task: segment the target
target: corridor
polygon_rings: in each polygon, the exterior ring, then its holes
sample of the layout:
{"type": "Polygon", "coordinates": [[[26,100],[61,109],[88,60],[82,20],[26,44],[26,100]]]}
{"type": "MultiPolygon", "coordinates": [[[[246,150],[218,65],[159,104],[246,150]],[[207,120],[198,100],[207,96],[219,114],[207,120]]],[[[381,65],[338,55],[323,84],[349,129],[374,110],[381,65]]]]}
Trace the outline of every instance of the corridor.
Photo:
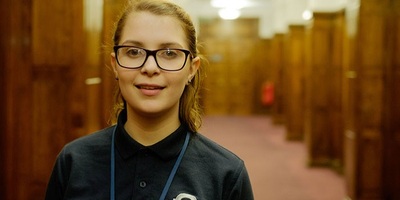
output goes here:
{"type": "Polygon", "coordinates": [[[260,200],[345,200],[345,185],[344,178],[331,170],[324,168],[308,168],[306,148],[302,142],[289,142],[285,140],[285,127],[273,124],[271,118],[264,116],[206,116],[203,121],[203,125],[200,132],[233,152],[243,159],[246,165],[252,182],[255,199],[260,200]]]}

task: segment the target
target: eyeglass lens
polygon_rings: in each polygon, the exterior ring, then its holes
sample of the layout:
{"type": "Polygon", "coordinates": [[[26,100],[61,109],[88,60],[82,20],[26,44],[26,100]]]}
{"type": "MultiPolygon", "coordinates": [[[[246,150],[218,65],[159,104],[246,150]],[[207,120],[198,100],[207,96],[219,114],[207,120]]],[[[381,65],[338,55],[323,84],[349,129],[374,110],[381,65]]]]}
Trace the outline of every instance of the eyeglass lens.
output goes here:
{"type": "Polygon", "coordinates": [[[178,49],[162,49],[153,51],[147,50],[141,48],[133,47],[119,47],[117,53],[117,58],[118,62],[122,67],[129,68],[137,68],[142,67],[147,60],[150,55],[155,55],[156,62],[158,66],[162,69],[167,70],[178,70],[182,69],[186,62],[187,55],[184,50],[178,49]]]}

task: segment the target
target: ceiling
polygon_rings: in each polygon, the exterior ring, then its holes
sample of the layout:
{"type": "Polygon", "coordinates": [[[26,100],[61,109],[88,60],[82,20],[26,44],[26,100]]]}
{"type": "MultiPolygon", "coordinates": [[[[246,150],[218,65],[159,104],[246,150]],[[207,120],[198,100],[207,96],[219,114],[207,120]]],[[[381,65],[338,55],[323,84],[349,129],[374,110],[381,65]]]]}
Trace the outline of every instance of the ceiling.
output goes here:
{"type": "MultiPolygon", "coordinates": [[[[198,15],[196,16],[211,17],[218,17],[218,12],[219,8],[215,8],[211,6],[211,0],[174,0],[176,1],[182,5],[187,10],[191,13],[198,15]]],[[[240,16],[245,17],[257,17],[260,15],[268,13],[272,8],[272,1],[274,0],[240,0],[240,1],[248,3],[248,7],[245,7],[241,9],[242,15],[240,16]]],[[[233,0],[229,1],[233,2],[233,0]]]]}
{"type": "MultiPolygon", "coordinates": [[[[303,15],[305,11],[310,11],[312,19],[312,11],[327,12],[333,12],[345,9],[350,4],[354,4],[358,5],[360,0],[225,0],[231,5],[236,1],[243,2],[247,2],[249,5],[240,9],[241,14],[240,17],[245,18],[259,18],[259,33],[260,37],[265,38],[273,37],[274,34],[279,33],[285,33],[289,24],[305,24],[310,23],[310,19],[305,19],[303,15]]],[[[195,23],[201,18],[214,18],[219,17],[218,12],[221,8],[216,8],[211,5],[211,1],[225,1],[223,0],[175,0],[173,1],[184,7],[192,17],[195,23]]]]}
{"type": "MultiPolygon", "coordinates": [[[[246,0],[250,4],[245,7],[240,9],[241,14],[240,17],[243,18],[258,18],[260,23],[259,30],[260,31],[259,35],[263,38],[268,38],[273,36],[275,32],[286,32],[285,26],[281,26],[282,22],[278,22],[284,20],[284,12],[277,10],[278,7],[282,7],[283,3],[280,3],[288,0],[246,0]],[[278,15],[282,15],[283,17],[278,17],[278,15]]],[[[218,12],[220,8],[216,8],[211,6],[211,0],[174,0],[187,10],[194,20],[195,21],[201,18],[215,18],[219,17],[218,12]]],[[[302,4],[308,0],[296,0],[298,4],[302,4]]],[[[234,0],[227,0],[231,2],[234,0]]]]}

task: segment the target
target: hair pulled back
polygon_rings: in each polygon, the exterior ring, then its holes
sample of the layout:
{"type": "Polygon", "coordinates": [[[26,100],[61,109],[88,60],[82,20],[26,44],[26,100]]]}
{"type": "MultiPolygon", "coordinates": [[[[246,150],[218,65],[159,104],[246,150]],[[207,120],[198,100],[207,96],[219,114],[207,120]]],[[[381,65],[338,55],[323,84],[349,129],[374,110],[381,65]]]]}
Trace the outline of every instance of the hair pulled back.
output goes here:
{"type": "MultiPolygon", "coordinates": [[[[195,28],[189,15],[179,6],[167,0],[131,0],[128,4],[116,24],[113,39],[114,45],[118,45],[120,41],[122,32],[125,26],[127,18],[131,13],[144,12],[149,12],[156,15],[165,16],[169,16],[175,18],[179,21],[184,32],[189,49],[193,57],[199,57],[203,59],[199,53],[197,47],[197,37],[195,28]]],[[[186,86],[180,99],[179,115],[180,121],[190,129],[190,131],[197,132],[200,127],[202,122],[201,118],[200,95],[200,87],[204,74],[201,66],[197,71],[191,82],[186,86]]],[[[115,96],[114,116],[117,117],[121,111],[126,107],[126,103],[118,86],[115,96]]]]}

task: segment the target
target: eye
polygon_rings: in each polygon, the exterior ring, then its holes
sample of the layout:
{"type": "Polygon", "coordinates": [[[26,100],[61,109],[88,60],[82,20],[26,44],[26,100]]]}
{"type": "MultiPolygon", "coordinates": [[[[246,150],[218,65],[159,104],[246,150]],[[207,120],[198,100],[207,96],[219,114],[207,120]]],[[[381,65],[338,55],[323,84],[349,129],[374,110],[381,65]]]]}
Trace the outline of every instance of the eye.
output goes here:
{"type": "Polygon", "coordinates": [[[169,49],[165,49],[167,50],[163,50],[159,51],[159,56],[163,57],[161,58],[169,59],[173,59],[178,57],[179,55],[179,50],[169,49]]]}
{"type": "Polygon", "coordinates": [[[123,53],[124,51],[124,54],[132,58],[134,58],[141,57],[145,55],[145,51],[143,49],[131,47],[125,47],[123,53]]]}

